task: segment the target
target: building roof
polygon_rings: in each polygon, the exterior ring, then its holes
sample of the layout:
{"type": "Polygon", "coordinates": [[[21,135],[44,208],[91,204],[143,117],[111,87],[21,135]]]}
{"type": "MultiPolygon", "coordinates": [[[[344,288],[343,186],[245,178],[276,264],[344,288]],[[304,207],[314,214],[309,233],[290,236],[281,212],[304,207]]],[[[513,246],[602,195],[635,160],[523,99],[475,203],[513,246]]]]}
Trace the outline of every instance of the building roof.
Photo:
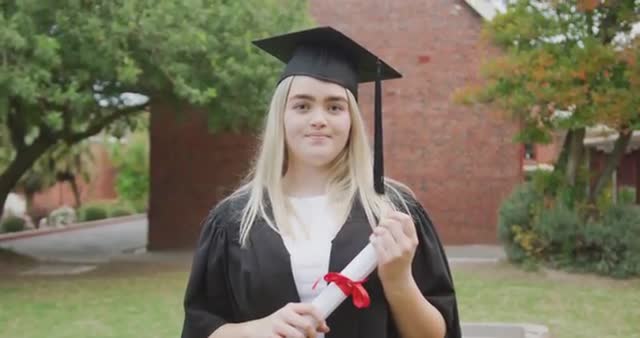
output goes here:
{"type": "MultiPolygon", "coordinates": [[[[615,142],[619,138],[619,133],[613,129],[603,125],[599,125],[594,127],[588,128],[585,136],[584,143],[585,147],[593,148],[604,152],[609,153],[613,150],[615,142]]],[[[633,131],[632,137],[626,150],[626,154],[640,149],[640,131],[633,131]]]]}

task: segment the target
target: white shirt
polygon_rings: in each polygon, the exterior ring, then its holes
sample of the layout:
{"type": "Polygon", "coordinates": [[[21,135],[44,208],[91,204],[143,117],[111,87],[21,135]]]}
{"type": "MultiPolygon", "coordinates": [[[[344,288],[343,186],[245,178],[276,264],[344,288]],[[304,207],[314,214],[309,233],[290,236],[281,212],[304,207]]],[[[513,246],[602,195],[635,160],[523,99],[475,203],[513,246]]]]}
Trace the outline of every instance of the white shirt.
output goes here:
{"type": "MultiPolygon", "coordinates": [[[[298,217],[290,216],[289,221],[294,231],[301,235],[295,240],[288,236],[283,236],[284,243],[290,255],[291,266],[295,283],[301,302],[309,303],[328,285],[322,278],[328,271],[332,240],[339,229],[339,225],[333,212],[329,207],[327,195],[309,197],[288,197],[298,217]],[[302,230],[300,220],[307,226],[310,236],[306,239],[302,230]],[[317,282],[316,289],[312,287],[317,282]]],[[[318,338],[324,338],[322,333],[318,338]]]]}

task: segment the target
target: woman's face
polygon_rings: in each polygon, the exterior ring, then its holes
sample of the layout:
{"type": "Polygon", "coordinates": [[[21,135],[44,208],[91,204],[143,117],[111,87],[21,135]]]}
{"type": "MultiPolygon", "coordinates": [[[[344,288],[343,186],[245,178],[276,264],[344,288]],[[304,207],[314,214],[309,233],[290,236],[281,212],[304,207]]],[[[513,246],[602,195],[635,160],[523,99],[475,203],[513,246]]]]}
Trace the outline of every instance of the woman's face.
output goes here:
{"type": "Polygon", "coordinates": [[[348,140],[351,126],[351,120],[347,98],[346,89],[337,84],[321,81],[311,77],[303,76],[297,76],[292,83],[287,101],[284,117],[285,138],[287,146],[290,164],[295,164],[318,167],[324,167],[331,163],[344,148],[348,140]]]}

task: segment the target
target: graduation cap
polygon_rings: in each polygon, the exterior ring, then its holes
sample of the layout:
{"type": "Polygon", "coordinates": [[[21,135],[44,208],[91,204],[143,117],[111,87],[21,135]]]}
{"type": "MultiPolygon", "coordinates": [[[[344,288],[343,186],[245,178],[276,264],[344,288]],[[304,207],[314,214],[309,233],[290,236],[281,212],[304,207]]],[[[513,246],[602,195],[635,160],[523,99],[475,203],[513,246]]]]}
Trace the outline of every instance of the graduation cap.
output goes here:
{"type": "Polygon", "coordinates": [[[257,46],[286,64],[279,81],[293,75],[303,75],[338,84],[348,89],[358,99],[358,84],[375,81],[375,93],[374,164],[374,186],[376,193],[384,194],[383,176],[382,125],[382,99],[381,81],[402,77],[402,75],[368,50],[339,31],[331,27],[319,27],[258,40],[252,42],[257,46]]]}

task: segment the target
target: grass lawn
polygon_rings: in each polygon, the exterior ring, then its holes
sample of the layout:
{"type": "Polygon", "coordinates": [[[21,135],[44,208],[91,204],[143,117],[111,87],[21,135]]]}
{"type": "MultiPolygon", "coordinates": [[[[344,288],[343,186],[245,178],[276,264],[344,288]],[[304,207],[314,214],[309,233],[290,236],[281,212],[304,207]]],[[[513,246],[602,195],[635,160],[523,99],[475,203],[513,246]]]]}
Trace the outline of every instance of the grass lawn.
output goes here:
{"type": "Polygon", "coordinates": [[[619,281],[585,275],[575,275],[552,271],[526,272],[515,269],[505,263],[491,268],[487,267],[458,268],[454,270],[462,321],[479,321],[526,322],[546,325],[550,330],[553,338],[640,338],[640,279],[619,281]]]}
{"type": "MultiPolygon", "coordinates": [[[[130,337],[143,338],[178,337],[182,321],[181,300],[187,274],[183,267],[160,266],[121,265],[106,267],[84,275],[69,277],[21,277],[4,275],[0,280],[0,338],[42,338],[130,337]]],[[[640,337],[640,281],[614,281],[595,277],[543,272],[531,273],[517,270],[507,265],[454,267],[462,318],[465,321],[496,321],[540,323],[549,326],[554,338],[586,337],[613,338],[625,338],[640,337]]]]}

